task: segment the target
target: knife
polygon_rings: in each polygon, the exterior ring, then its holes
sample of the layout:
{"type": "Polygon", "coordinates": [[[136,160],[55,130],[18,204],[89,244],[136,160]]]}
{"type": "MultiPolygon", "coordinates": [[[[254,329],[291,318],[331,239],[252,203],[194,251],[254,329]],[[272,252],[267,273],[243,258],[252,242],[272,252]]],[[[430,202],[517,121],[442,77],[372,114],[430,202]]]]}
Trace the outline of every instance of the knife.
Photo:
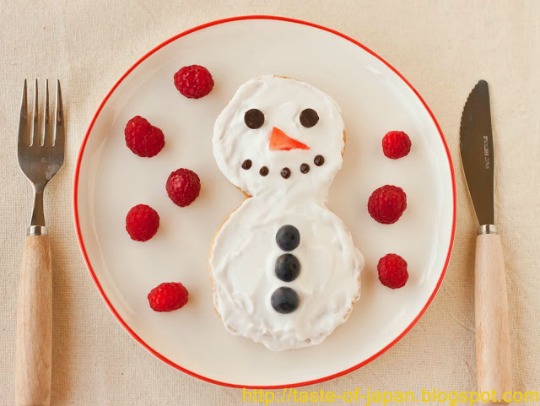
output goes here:
{"type": "Polygon", "coordinates": [[[461,119],[460,144],[462,163],[470,194],[479,224],[476,243],[475,264],[475,311],[477,382],[479,391],[493,393],[492,399],[502,400],[503,393],[511,391],[511,352],[508,317],[508,308],[504,262],[500,237],[494,223],[494,155],[488,83],[481,79],[471,92],[465,104],[461,119]]]}

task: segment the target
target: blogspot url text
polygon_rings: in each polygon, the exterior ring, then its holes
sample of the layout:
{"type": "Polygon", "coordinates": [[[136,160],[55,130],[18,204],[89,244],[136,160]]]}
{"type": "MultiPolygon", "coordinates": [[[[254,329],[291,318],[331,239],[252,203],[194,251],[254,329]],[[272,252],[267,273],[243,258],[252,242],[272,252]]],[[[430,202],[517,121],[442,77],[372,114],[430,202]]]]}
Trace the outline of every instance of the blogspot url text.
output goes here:
{"type": "Polygon", "coordinates": [[[360,404],[365,406],[376,405],[409,404],[415,403],[422,404],[442,404],[450,406],[456,406],[462,404],[473,405],[489,402],[536,403],[540,401],[539,391],[516,391],[499,394],[494,391],[489,392],[467,391],[442,391],[435,389],[422,389],[420,394],[410,391],[381,391],[368,389],[362,390],[358,387],[352,390],[340,392],[321,390],[304,390],[292,388],[284,388],[280,390],[242,389],[242,402],[247,403],[268,405],[281,403],[316,404],[329,404],[337,402],[343,403],[360,404]]]}

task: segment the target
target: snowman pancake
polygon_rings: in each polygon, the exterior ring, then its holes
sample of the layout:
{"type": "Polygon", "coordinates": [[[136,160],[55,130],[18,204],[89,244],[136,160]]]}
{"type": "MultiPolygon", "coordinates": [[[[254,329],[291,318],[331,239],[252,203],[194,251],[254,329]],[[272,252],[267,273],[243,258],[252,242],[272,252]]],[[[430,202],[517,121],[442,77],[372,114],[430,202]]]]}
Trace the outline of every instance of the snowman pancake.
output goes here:
{"type": "Polygon", "coordinates": [[[213,150],[216,161],[223,174],[250,197],[231,215],[216,235],[211,251],[210,262],[215,307],[228,331],[264,344],[268,348],[276,351],[320,344],[337,326],[346,321],[354,302],[360,297],[360,273],[363,266],[363,257],[355,247],[351,235],[341,220],[325,206],[330,186],[341,165],[344,145],[344,126],[339,107],[332,98],[310,85],[293,79],[274,76],[263,76],[251,80],[242,85],[216,120],[213,138],[213,150]]]}

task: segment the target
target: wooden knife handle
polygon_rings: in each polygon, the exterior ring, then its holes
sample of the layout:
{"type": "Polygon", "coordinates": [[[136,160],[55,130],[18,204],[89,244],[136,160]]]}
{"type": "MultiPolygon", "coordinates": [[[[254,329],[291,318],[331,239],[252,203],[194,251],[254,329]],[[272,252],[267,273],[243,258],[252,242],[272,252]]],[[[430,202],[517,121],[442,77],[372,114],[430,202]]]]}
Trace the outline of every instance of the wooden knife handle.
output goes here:
{"type": "Polygon", "coordinates": [[[26,236],[24,248],[20,281],[17,321],[16,373],[15,386],[15,406],[42,405],[46,406],[50,405],[51,387],[52,323],[52,280],[50,246],[48,235],[26,236]]]}
{"type": "Polygon", "coordinates": [[[479,392],[487,392],[494,393],[498,399],[502,399],[503,393],[511,391],[512,370],[511,365],[511,348],[509,331],[508,310],[504,262],[500,237],[496,234],[480,234],[477,238],[475,266],[475,313],[476,335],[476,348],[478,388],[479,392]]]}

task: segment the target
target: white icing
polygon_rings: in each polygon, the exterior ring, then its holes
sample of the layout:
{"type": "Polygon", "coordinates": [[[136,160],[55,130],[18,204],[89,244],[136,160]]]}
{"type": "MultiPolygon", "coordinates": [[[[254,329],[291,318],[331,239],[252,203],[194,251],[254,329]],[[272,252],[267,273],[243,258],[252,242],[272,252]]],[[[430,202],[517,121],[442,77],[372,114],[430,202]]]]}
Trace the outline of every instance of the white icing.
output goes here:
{"type": "Polygon", "coordinates": [[[326,94],[306,83],[291,79],[273,76],[263,76],[249,81],[242,85],[216,120],[214,128],[213,145],[215,159],[221,171],[233,184],[252,196],[271,193],[284,188],[311,193],[316,192],[325,196],[336,173],[341,167],[344,142],[344,126],[340,109],[336,102],[326,94]],[[273,127],[279,128],[289,136],[309,146],[310,150],[273,151],[268,148],[270,134],[273,127]],[[249,129],[244,122],[244,112],[254,108],[263,112],[265,119],[263,126],[258,129],[249,129]],[[320,117],[319,121],[313,128],[304,128],[299,121],[300,112],[308,108],[314,109],[320,117]],[[312,173],[314,157],[319,154],[324,156],[325,164],[312,173]],[[300,166],[303,162],[310,165],[310,175],[306,176],[300,173],[300,166]],[[282,168],[289,168],[292,176],[285,181],[280,174],[282,168]],[[253,166],[248,170],[243,170],[241,166],[245,159],[251,159],[253,166]],[[265,177],[260,176],[259,169],[263,166],[269,167],[269,174],[265,177]]]}
{"type": "Polygon", "coordinates": [[[347,319],[353,304],[360,297],[360,273],[363,266],[363,257],[355,247],[351,236],[342,221],[325,206],[328,189],[342,162],[343,136],[343,123],[338,106],[330,97],[309,85],[295,80],[271,76],[252,79],[241,87],[216,121],[213,140],[214,154],[221,170],[231,181],[251,195],[229,218],[217,234],[211,251],[210,264],[214,287],[214,305],[228,331],[261,343],[272,350],[282,350],[319,344],[339,325],[347,319]],[[284,253],[277,245],[275,237],[280,227],[291,224],[300,231],[300,245],[291,253],[299,259],[301,266],[300,275],[293,282],[284,282],[275,277],[275,260],[284,253]],[[280,314],[272,308],[270,298],[273,292],[283,285],[295,290],[300,298],[300,306],[290,314],[280,314]],[[272,151],[268,147],[270,131],[275,125],[289,136],[309,146],[310,150],[272,151]],[[244,112],[255,107],[265,113],[265,123],[261,129],[251,130],[244,124],[244,112]],[[307,108],[313,108],[321,118],[313,128],[303,128],[298,119],[300,112],[307,108]],[[321,167],[313,163],[314,156],[321,154],[326,160],[321,167]],[[279,173],[286,166],[292,171],[290,178],[284,179],[279,173]],[[242,162],[249,158],[254,164],[249,170],[241,169],[242,162]],[[264,177],[259,174],[259,168],[264,165],[270,169],[269,175],[264,177]],[[310,171],[304,175],[299,169],[302,163],[310,164],[310,171]]]}

